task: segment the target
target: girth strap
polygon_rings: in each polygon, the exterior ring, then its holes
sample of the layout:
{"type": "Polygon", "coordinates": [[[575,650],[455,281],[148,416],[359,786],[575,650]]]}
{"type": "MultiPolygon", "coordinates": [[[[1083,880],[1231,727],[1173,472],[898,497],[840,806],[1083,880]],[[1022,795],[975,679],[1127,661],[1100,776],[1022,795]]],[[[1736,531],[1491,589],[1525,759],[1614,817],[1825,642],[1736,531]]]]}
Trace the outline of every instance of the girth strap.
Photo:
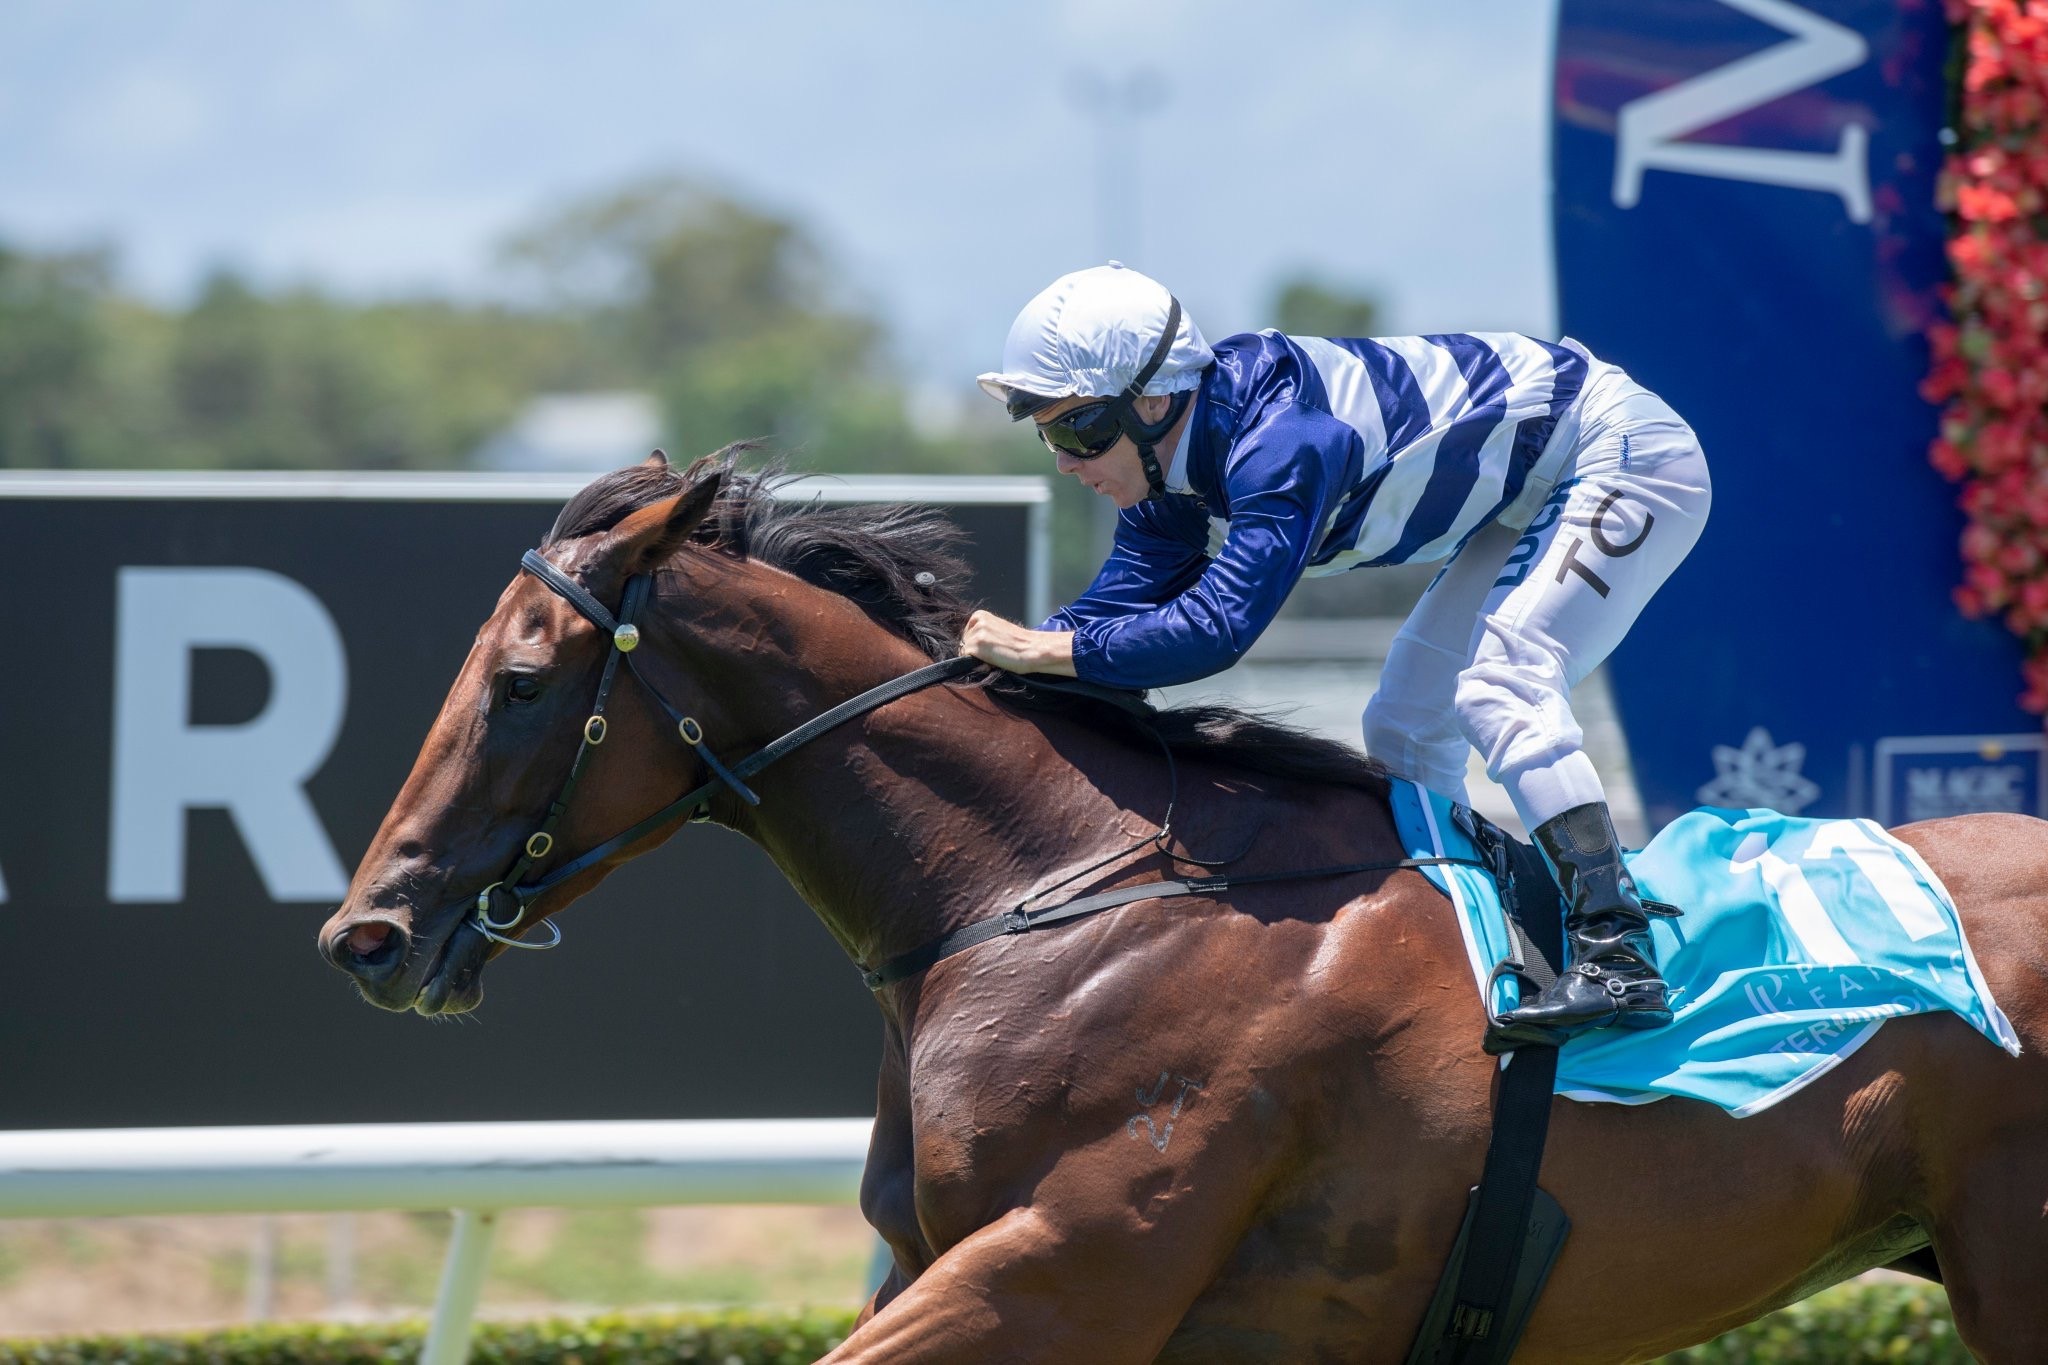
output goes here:
{"type": "MultiPolygon", "coordinates": [[[[1505,1058],[1494,1101],[1492,1133],[1472,1208],[1464,1262],[1458,1270],[1452,1313],[1432,1358],[1439,1365],[1503,1365],[1511,1359],[1527,1317],[1512,1313],[1539,1190],[1538,1177],[1546,1144],[1560,1053],[1556,1046],[1524,1045],[1505,1058]]],[[[1490,850],[1501,870],[1496,873],[1519,958],[1518,973],[1536,983],[1555,979],[1555,967],[1565,960],[1562,905],[1557,887],[1539,852],[1488,825],[1490,850]]],[[[1524,1316],[1539,1295],[1550,1265],[1570,1225],[1560,1214],[1554,1244],[1536,1248],[1535,1287],[1523,1308],[1524,1316]]]]}

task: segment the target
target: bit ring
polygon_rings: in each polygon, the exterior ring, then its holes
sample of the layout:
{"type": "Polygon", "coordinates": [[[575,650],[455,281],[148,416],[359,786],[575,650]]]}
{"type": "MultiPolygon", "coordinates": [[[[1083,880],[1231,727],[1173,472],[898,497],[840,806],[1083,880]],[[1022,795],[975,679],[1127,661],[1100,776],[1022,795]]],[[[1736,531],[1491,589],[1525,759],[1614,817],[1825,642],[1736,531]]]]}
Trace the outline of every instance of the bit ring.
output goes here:
{"type": "Polygon", "coordinates": [[[514,895],[516,911],[510,919],[501,921],[493,918],[491,912],[493,894],[504,887],[504,881],[499,881],[491,884],[478,894],[475,901],[477,922],[483,928],[500,932],[508,931],[518,926],[524,919],[526,908],[525,902],[514,895]]]}
{"type": "Polygon", "coordinates": [[[557,946],[562,940],[561,931],[553,919],[546,919],[538,922],[551,933],[550,939],[544,942],[532,942],[495,931],[489,927],[479,924],[479,930],[486,938],[509,948],[528,950],[545,950],[557,946]]]}

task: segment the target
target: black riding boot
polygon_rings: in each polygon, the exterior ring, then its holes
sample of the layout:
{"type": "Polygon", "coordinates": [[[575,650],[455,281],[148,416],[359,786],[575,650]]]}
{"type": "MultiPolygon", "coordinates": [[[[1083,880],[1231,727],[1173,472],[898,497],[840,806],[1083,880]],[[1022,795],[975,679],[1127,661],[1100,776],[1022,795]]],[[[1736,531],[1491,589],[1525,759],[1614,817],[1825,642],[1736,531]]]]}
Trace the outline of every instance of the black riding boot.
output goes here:
{"type": "Polygon", "coordinates": [[[1566,904],[1567,969],[1545,991],[1502,1016],[1487,1033],[1486,1051],[1499,1053],[1521,1044],[1557,1045],[1587,1030],[1615,1025],[1640,1030],[1671,1023],[1666,984],[1655,967],[1647,912],[1621,859],[1621,847],[1604,802],[1580,805],[1534,829],[1534,839],[1549,861],[1566,904]]]}

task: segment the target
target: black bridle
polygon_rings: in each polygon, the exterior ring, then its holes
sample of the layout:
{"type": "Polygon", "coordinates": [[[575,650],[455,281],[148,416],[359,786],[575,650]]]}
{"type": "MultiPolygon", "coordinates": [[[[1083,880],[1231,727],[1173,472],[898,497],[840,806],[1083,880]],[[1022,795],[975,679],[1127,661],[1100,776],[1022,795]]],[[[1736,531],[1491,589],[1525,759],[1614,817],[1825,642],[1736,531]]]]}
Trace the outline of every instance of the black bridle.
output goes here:
{"type": "Polygon", "coordinates": [[[507,873],[476,896],[472,922],[487,939],[520,949],[547,949],[561,942],[560,928],[545,920],[554,937],[543,943],[528,943],[510,933],[522,924],[531,901],[681,817],[698,816],[722,787],[751,805],[761,801],[744,781],[789,753],[839,725],[922,688],[965,675],[981,666],[979,660],[963,656],[928,665],[873,688],[807,721],[730,768],[708,746],[701,724],[668,701],[638,668],[634,655],[641,638],[636,619],[652,593],[652,577],[639,574],[627,579],[616,618],[580,584],[531,549],[522,557],[521,566],[610,637],[610,648],[572,768],[537,830],[528,837],[507,873]],[[711,772],[711,778],[648,817],[529,883],[522,880],[555,851],[555,832],[593,752],[607,737],[605,709],[622,657],[629,670],[711,772]],[[509,913],[495,913],[501,897],[510,901],[509,913]]]}
{"type": "MultiPolygon", "coordinates": [[[[487,939],[519,949],[549,949],[561,943],[561,932],[551,919],[544,922],[554,935],[548,942],[530,944],[510,934],[524,922],[529,902],[683,816],[699,817],[722,787],[753,806],[761,802],[744,780],[835,727],[931,685],[960,678],[984,665],[972,656],[955,656],[900,675],[818,714],[729,768],[707,745],[701,725],[670,703],[639,670],[633,655],[641,640],[636,618],[653,592],[650,574],[628,578],[616,618],[574,579],[529,549],[520,565],[610,637],[610,648],[576,757],[546,815],[506,874],[477,895],[471,921],[487,939]],[[605,708],[621,658],[713,776],[645,819],[529,883],[520,880],[554,852],[554,834],[590,757],[606,736],[605,708]],[[499,895],[511,899],[510,915],[492,914],[499,895]]],[[[1507,886],[1505,835],[1493,843],[1479,835],[1494,831],[1475,816],[1473,834],[1489,854],[1489,861],[1450,857],[1411,858],[1232,876],[1202,876],[1133,884],[1029,910],[1031,906],[1092,872],[1150,847],[1176,862],[1207,868],[1227,867],[1250,849],[1214,861],[1172,852],[1172,820],[1178,797],[1178,766],[1171,746],[1147,725],[1165,757],[1169,774],[1168,808],[1158,830],[1024,897],[1014,909],[969,924],[874,966],[856,963],[871,991],[917,975],[939,961],[993,939],[1074,920],[1135,901],[1216,894],[1235,886],[1332,878],[1437,865],[1462,865],[1487,869],[1507,886]]],[[[1139,697],[1071,679],[1016,675],[1035,686],[1073,692],[1118,706],[1142,720],[1151,710],[1139,697]]]]}

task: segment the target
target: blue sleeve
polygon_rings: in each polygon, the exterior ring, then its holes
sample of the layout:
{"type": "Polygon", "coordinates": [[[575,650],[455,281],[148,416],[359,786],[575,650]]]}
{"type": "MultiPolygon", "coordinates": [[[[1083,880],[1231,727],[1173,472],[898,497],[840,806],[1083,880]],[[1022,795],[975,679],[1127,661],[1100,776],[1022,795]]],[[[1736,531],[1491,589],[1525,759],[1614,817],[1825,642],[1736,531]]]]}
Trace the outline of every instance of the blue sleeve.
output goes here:
{"type": "Polygon", "coordinates": [[[1039,629],[1077,631],[1084,625],[1159,607],[1195,583],[1205,562],[1208,520],[1200,501],[1190,496],[1147,500],[1119,513],[1110,555],[1089,588],[1077,600],[1053,614],[1039,629]]]}
{"type": "Polygon", "coordinates": [[[1074,621],[1073,651],[1076,674],[1087,681],[1128,688],[1169,686],[1209,676],[1234,664],[1268,626],[1306,568],[1322,529],[1343,491],[1357,481],[1363,460],[1362,440],[1352,427],[1317,409],[1288,402],[1272,404],[1234,444],[1224,463],[1222,485],[1229,509],[1229,531],[1221,549],[1192,582],[1156,568],[1146,584],[1151,591],[1177,580],[1184,583],[1172,596],[1153,602],[1136,593],[1113,605],[1121,609],[1074,621]]]}

